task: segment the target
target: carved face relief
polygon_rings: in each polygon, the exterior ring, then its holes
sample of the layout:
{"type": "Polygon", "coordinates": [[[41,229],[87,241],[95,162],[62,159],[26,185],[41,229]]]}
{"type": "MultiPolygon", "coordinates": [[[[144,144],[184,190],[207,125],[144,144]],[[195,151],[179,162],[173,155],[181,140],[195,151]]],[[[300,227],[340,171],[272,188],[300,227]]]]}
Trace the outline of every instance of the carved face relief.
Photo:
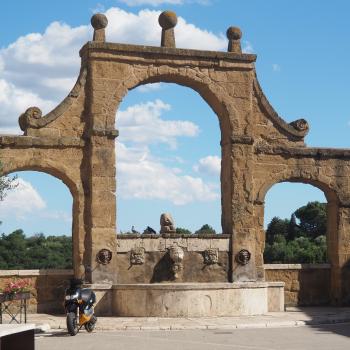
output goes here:
{"type": "Polygon", "coordinates": [[[97,254],[96,259],[99,264],[105,265],[109,264],[112,258],[112,252],[110,250],[106,249],[101,249],[97,254]]]}
{"type": "Polygon", "coordinates": [[[133,265],[140,265],[144,264],[145,260],[145,252],[144,248],[140,247],[139,247],[131,250],[130,255],[130,264],[133,265]]]}
{"type": "Polygon", "coordinates": [[[183,249],[177,246],[173,246],[169,248],[169,253],[171,260],[175,263],[180,263],[182,262],[184,257],[184,253],[183,249]]]}
{"type": "Polygon", "coordinates": [[[241,265],[245,265],[249,262],[251,257],[251,253],[247,250],[245,249],[241,249],[236,255],[236,261],[241,265]]]}
{"type": "Polygon", "coordinates": [[[217,264],[219,260],[218,251],[218,249],[208,249],[203,252],[204,262],[206,265],[210,265],[217,264]]]}

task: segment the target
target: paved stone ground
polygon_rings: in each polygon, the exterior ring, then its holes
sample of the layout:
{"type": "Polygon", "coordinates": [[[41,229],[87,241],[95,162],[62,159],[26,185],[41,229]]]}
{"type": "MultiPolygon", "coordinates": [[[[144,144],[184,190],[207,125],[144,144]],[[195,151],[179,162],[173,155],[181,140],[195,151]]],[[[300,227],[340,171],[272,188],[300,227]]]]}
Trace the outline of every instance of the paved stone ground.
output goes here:
{"type": "Polygon", "coordinates": [[[35,342],[36,350],[51,350],[74,349],[94,350],[98,349],[109,350],[183,350],[223,350],[227,349],[242,350],[339,350],[349,349],[350,344],[350,324],[338,324],[334,325],[311,326],[286,328],[245,329],[223,330],[194,330],[172,331],[113,331],[107,332],[97,331],[90,334],[83,331],[74,337],[69,336],[65,331],[59,330],[37,335],[35,342]]]}
{"type": "MultiPolygon", "coordinates": [[[[202,330],[206,329],[213,330],[224,330],[254,328],[265,328],[290,327],[308,325],[317,325],[350,322],[350,308],[314,307],[306,308],[290,308],[285,312],[271,313],[261,316],[221,317],[195,318],[162,318],[150,317],[146,318],[130,317],[98,317],[96,330],[106,331],[119,330],[202,330]]],[[[28,323],[33,323],[37,325],[49,325],[51,329],[66,329],[65,316],[56,316],[44,314],[28,314],[28,323]]]]}

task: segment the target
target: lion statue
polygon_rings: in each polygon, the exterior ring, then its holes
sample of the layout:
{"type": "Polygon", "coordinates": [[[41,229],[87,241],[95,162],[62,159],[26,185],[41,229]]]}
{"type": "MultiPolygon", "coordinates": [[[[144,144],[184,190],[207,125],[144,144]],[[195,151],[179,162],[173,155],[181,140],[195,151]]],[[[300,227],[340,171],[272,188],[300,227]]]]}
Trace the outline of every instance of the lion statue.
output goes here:
{"type": "Polygon", "coordinates": [[[160,233],[176,233],[176,230],[174,221],[170,213],[162,213],[160,217],[160,227],[161,225],[160,233]]]}

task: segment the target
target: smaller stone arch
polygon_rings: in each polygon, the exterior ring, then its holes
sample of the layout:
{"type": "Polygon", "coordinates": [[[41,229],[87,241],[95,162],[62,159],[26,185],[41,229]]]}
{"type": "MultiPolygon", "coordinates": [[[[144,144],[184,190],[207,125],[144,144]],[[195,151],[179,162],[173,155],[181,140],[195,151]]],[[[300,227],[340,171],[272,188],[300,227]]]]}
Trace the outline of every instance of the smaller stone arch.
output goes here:
{"type": "Polygon", "coordinates": [[[47,162],[40,162],[40,166],[36,160],[33,164],[18,161],[14,165],[13,162],[4,165],[3,170],[3,176],[14,172],[23,171],[34,171],[46,173],[62,181],[69,189],[71,193],[73,198],[78,196],[79,191],[79,187],[77,183],[62,169],[47,162]]]}
{"type": "Polygon", "coordinates": [[[317,188],[323,192],[327,200],[327,251],[328,261],[331,267],[330,284],[330,297],[333,303],[337,303],[340,299],[341,281],[339,280],[340,258],[339,246],[341,239],[339,231],[339,216],[341,201],[337,189],[318,178],[312,177],[309,172],[307,177],[302,177],[299,172],[299,176],[293,175],[281,177],[277,180],[271,180],[261,186],[257,195],[256,202],[257,210],[254,212],[259,216],[258,221],[260,225],[260,229],[259,242],[260,252],[258,252],[258,260],[263,261],[263,252],[265,245],[265,231],[263,227],[264,219],[264,205],[267,192],[276,184],[285,182],[309,184],[317,188]]]}
{"type": "Polygon", "coordinates": [[[59,166],[54,162],[41,159],[37,159],[25,160],[16,158],[16,161],[6,162],[3,167],[2,175],[7,175],[11,173],[22,171],[35,171],[45,173],[54,177],[62,181],[68,188],[72,196],[72,232],[73,268],[76,276],[81,276],[83,269],[82,270],[84,255],[84,248],[82,244],[85,240],[81,238],[84,234],[83,219],[82,217],[84,201],[83,192],[81,194],[79,182],[66,172],[65,169],[59,166]]]}
{"type": "Polygon", "coordinates": [[[312,178],[307,178],[295,176],[287,176],[279,178],[278,180],[271,180],[263,184],[258,191],[256,201],[259,204],[264,204],[266,195],[269,190],[276,184],[285,182],[298,183],[308,184],[313,186],[321,190],[325,195],[328,203],[339,203],[339,197],[336,190],[326,183],[318,179],[312,178]]]}

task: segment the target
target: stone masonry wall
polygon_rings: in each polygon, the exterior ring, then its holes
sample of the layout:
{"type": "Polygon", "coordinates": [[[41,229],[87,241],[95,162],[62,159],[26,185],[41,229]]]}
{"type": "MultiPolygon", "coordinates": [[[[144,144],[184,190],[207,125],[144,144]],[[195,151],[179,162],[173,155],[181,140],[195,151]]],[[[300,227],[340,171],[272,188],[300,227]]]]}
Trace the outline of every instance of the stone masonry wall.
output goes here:
{"type": "Polygon", "coordinates": [[[28,304],[28,313],[63,313],[64,311],[63,305],[65,288],[67,288],[69,279],[73,276],[73,270],[0,270],[0,290],[10,281],[17,279],[25,279],[29,280],[32,286],[31,291],[31,298],[28,304]]]}
{"type": "MultiPolygon", "coordinates": [[[[285,282],[285,306],[291,306],[326,305],[330,303],[330,266],[326,264],[269,264],[264,266],[265,270],[266,280],[271,282],[278,281],[285,282]]],[[[68,284],[69,279],[73,276],[73,270],[0,270],[0,288],[3,288],[7,281],[19,278],[29,279],[34,287],[31,291],[32,297],[29,302],[29,307],[28,312],[49,313],[56,313],[60,314],[64,312],[63,305],[63,299],[64,291],[68,284]]],[[[199,273],[196,280],[202,279],[202,282],[220,282],[225,280],[225,269],[221,268],[228,259],[227,252],[221,252],[219,259],[220,268],[209,268],[209,272],[203,264],[202,255],[198,252],[188,252],[191,261],[185,255],[184,264],[191,263],[192,266],[185,267],[185,278],[188,283],[195,274],[199,273]],[[195,258],[197,255],[197,260],[194,264],[195,258]],[[198,264],[198,268],[194,266],[198,264]]],[[[132,267],[127,263],[130,253],[122,252],[118,256],[119,264],[123,270],[121,274],[119,283],[147,283],[152,279],[153,273],[151,269],[152,264],[141,265],[132,267]]],[[[148,262],[153,261],[153,266],[157,266],[158,258],[164,256],[164,253],[158,252],[149,252],[146,258],[148,262]]]]}
{"type": "Polygon", "coordinates": [[[266,281],[280,281],[285,282],[285,306],[297,306],[326,305],[330,303],[330,264],[264,264],[266,281]]]}
{"type": "Polygon", "coordinates": [[[210,239],[207,235],[156,235],[118,235],[117,244],[117,283],[140,283],[169,282],[173,280],[173,276],[171,270],[172,262],[168,252],[169,248],[176,246],[182,249],[184,253],[183,263],[182,264],[183,268],[176,282],[227,282],[229,278],[229,235],[210,235],[210,239]],[[218,262],[210,264],[205,263],[205,250],[212,249],[216,251],[218,255],[218,262]],[[136,249],[141,249],[144,255],[144,262],[141,264],[132,264],[132,254],[136,249]]]}

